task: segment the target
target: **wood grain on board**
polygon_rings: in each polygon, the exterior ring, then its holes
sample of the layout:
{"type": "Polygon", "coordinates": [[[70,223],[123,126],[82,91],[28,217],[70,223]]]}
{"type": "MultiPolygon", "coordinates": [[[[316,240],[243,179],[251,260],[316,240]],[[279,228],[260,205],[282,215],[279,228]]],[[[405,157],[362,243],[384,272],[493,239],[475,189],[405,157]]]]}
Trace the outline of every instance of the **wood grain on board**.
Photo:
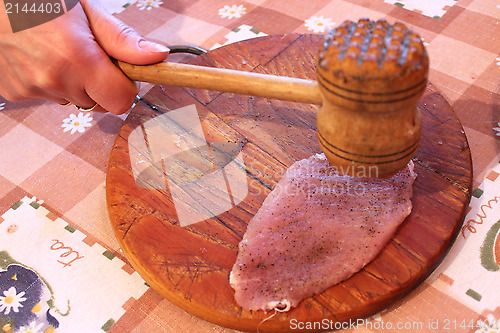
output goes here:
{"type": "MultiPolygon", "coordinates": [[[[229,274],[237,255],[237,247],[249,221],[286,170],[293,162],[321,152],[316,137],[316,106],[208,91],[156,85],[131,112],[120,131],[110,157],[106,185],[108,209],[116,236],[127,258],[148,284],[173,303],[190,313],[219,325],[247,331],[269,332],[291,331],[290,321],[348,321],[374,314],[405,296],[427,277],[446,255],[461,227],[469,200],[472,175],[470,151],[462,128],[451,107],[430,83],[419,103],[423,120],[423,132],[419,150],[415,159],[417,178],[414,184],[413,210],[377,258],[349,279],[301,302],[299,306],[286,313],[280,313],[261,324],[270,315],[259,311],[245,311],[235,303],[233,291],[229,284],[229,274]],[[180,226],[169,188],[155,189],[138,186],[131,169],[129,134],[144,123],[169,111],[195,104],[206,139],[210,142],[231,142],[240,146],[243,155],[249,192],[242,202],[218,216],[184,227],[180,226]]],[[[315,35],[292,35],[257,38],[219,48],[195,59],[194,64],[314,79],[315,56],[323,37],[315,35]]]]}

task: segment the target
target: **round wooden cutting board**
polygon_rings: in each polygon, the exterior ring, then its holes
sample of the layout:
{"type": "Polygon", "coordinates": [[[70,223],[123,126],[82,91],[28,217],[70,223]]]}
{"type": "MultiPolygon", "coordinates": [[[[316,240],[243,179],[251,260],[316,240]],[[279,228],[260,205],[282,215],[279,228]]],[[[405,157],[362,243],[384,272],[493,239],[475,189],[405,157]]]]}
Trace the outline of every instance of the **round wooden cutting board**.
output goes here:
{"type": "MultiPolygon", "coordinates": [[[[249,221],[286,170],[293,162],[321,152],[316,137],[316,114],[318,106],[208,91],[156,85],[136,106],[126,120],[118,135],[110,157],[106,185],[108,209],[116,236],[127,258],[148,284],[173,303],[190,313],[219,325],[246,331],[256,331],[259,325],[260,332],[292,332],[292,323],[329,321],[339,323],[369,316],[384,309],[410,292],[430,274],[442,260],[460,231],[470,197],[472,177],[471,155],[462,127],[449,105],[430,83],[419,104],[423,120],[423,132],[419,149],[414,161],[417,178],[414,184],[413,210],[377,258],[348,280],[331,287],[321,294],[305,299],[295,308],[286,313],[279,313],[261,324],[270,315],[260,311],[245,311],[235,303],[233,290],[229,284],[229,275],[237,255],[237,248],[249,221]],[[164,120],[167,113],[186,106],[186,120],[196,110],[198,117],[191,128],[198,128],[198,139],[213,144],[224,142],[237,148],[233,155],[241,157],[248,193],[234,190],[231,209],[197,223],[181,227],[172,193],[179,192],[168,180],[172,172],[199,186],[200,198],[191,197],[186,200],[203,200],[217,195],[196,182],[211,173],[192,174],[170,169],[168,151],[175,152],[179,143],[166,133],[164,120]]],[[[315,78],[315,59],[324,36],[291,34],[258,38],[222,47],[194,59],[193,64],[274,74],[302,78],[315,78]]],[[[220,189],[235,189],[234,184],[225,186],[220,189]]],[[[228,159],[221,167],[232,164],[228,159]]]]}

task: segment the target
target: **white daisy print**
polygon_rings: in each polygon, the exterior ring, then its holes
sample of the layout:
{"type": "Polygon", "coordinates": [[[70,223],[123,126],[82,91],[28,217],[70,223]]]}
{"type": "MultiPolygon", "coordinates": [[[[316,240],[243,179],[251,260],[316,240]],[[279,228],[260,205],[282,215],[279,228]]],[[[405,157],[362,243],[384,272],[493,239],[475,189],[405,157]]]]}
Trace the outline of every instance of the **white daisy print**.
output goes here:
{"type": "Polygon", "coordinates": [[[33,322],[28,325],[29,326],[24,326],[20,328],[18,332],[21,333],[43,333],[43,323],[39,323],[33,322]]]}
{"type": "Polygon", "coordinates": [[[25,291],[18,294],[14,286],[5,291],[3,293],[4,296],[0,296],[0,313],[4,312],[5,316],[9,314],[11,310],[14,312],[19,312],[19,307],[23,307],[22,302],[26,300],[23,296],[25,295],[25,291]]]}
{"type": "Polygon", "coordinates": [[[498,124],[499,127],[493,127],[493,130],[497,132],[496,135],[499,136],[500,136],[500,121],[498,124]]]}
{"type": "Polygon", "coordinates": [[[137,8],[138,6],[140,10],[145,10],[143,9],[151,10],[154,6],[154,8],[158,8],[159,6],[163,4],[163,2],[159,0],[139,0],[137,4],[137,8]]]}
{"type": "Polygon", "coordinates": [[[0,111],[4,109],[5,107],[5,103],[0,103],[0,111]]]}
{"type": "Polygon", "coordinates": [[[84,132],[86,128],[91,126],[91,122],[93,119],[88,112],[84,114],[85,113],[80,112],[78,115],[70,114],[71,115],[67,118],[63,120],[63,124],[60,126],[64,128],[64,132],[71,131],[70,134],[73,134],[78,131],[79,133],[83,133],[84,132]]]}
{"type": "Polygon", "coordinates": [[[234,5],[230,6],[226,5],[224,7],[219,9],[218,13],[222,18],[226,18],[230,19],[235,18],[239,18],[244,14],[246,13],[246,8],[242,5],[234,5]]]}
{"type": "Polygon", "coordinates": [[[312,31],[315,33],[323,33],[327,30],[326,29],[331,27],[335,24],[332,20],[331,18],[326,18],[322,16],[316,17],[317,16],[313,16],[306,20],[305,21],[305,26],[309,29],[307,30],[312,31]]]}

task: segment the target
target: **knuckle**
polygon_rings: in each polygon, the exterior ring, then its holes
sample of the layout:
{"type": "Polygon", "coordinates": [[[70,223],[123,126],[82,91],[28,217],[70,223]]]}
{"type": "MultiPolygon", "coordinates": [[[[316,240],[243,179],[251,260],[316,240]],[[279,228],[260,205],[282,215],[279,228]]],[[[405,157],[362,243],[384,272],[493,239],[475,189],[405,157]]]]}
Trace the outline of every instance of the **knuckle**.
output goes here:
{"type": "Polygon", "coordinates": [[[60,76],[53,71],[43,71],[38,74],[34,81],[35,82],[37,87],[44,91],[58,91],[60,88],[60,76]]]}
{"type": "Polygon", "coordinates": [[[116,26],[117,32],[114,36],[115,40],[115,42],[120,43],[121,43],[132,37],[136,37],[137,33],[134,29],[127,25],[123,23],[121,23],[116,26]]]}

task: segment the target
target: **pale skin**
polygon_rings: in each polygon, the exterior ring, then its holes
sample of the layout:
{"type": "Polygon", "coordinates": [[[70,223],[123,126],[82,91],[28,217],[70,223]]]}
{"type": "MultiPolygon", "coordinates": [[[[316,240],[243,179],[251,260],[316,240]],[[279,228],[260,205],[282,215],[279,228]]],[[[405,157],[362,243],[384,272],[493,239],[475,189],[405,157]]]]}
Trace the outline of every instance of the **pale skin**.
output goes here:
{"type": "MultiPolygon", "coordinates": [[[[80,0],[80,3],[65,14],[49,22],[20,32],[12,33],[8,24],[6,15],[0,15],[0,86],[0,95],[10,101],[16,102],[30,100],[46,100],[61,104],[71,103],[87,110],[97,104],[95,111],[108,111],[115,114],[122,114],[131,108],[138,91],[137,84],[126,77],[111,61],[110,57],[126,62],[139,65],[156,63],[165,60],[170,50],[165,46],[149,41],[141,36],[131,28],[108,13],[100,3],[95,0],[80,0]]],[[[3,4],[0,0],[0,7],[3,11],[3,4]]]]}

